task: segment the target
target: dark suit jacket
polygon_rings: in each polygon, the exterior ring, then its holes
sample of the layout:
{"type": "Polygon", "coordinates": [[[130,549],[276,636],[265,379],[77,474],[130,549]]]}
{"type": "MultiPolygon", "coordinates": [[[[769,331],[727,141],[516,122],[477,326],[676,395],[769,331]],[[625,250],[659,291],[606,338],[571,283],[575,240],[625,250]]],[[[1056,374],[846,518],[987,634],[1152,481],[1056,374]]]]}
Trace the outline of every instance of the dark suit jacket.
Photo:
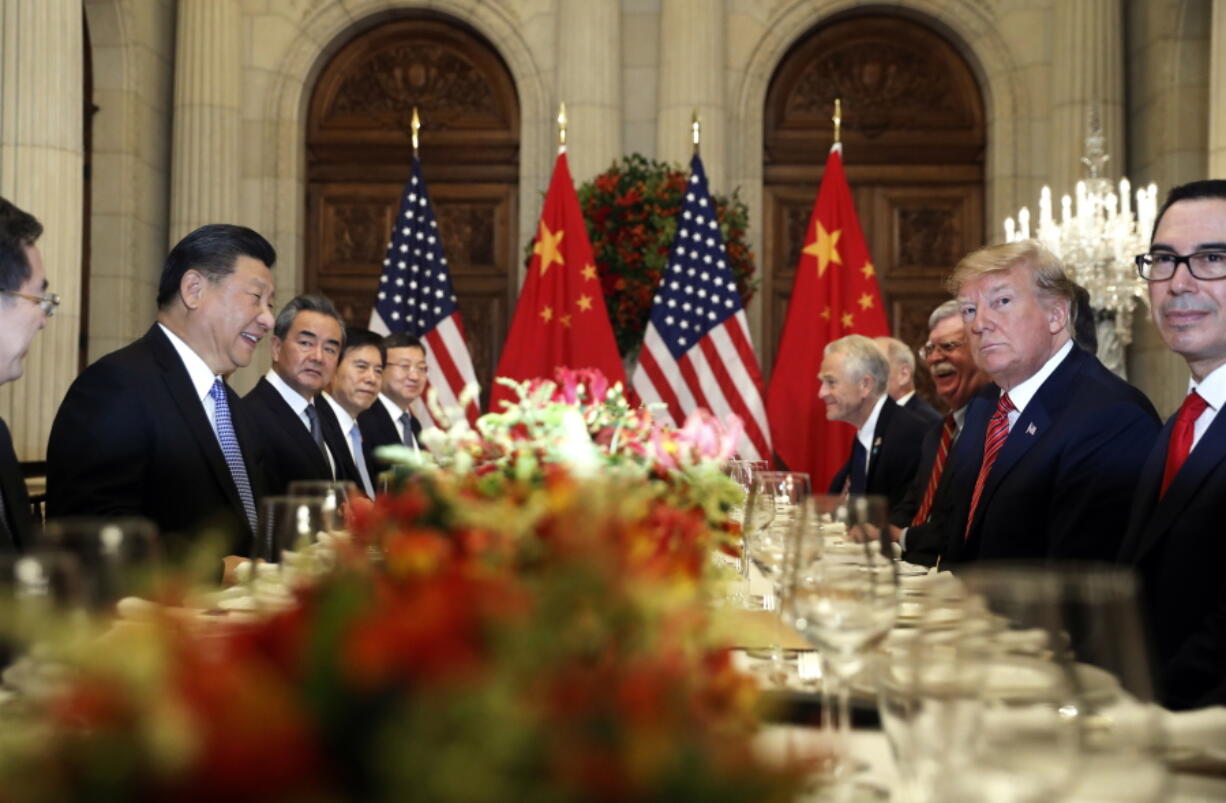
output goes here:
{"type": "Polygon", "coordinates": [[[1168,421],[1152,448],[1137,487],[1120,559],[1137,567],[1142,579],[1142,607],[1152,631],[1160,698],[1167,707],[1178,709],[1226,704],[1226,583],[1221,575],[1226,564],[1226,540],[1223,536],[1223,522],[1226,518],[1226,415],[1219,413],[1176,475],[1164,497],[1158,498],[1174,416],[1168,421]]]}
{"type": "MultiPolygon", "coordinates": [[[[920,448],[926,428],[925,424],[887,396],[875,426],[866,479],[866,492],[887,497],[891,511],[902,502],[918,468],[920,456],[920,448]]],[[[829,494],[841,493],[851,467],[851,456],[835,476],[829,488],[829,494]]]]}
{"type": "Polygon", "coordinates": [[[903,406],[906,409],[929,425],[941,421],[943,418],[942,414],[938,411],[926,400],[917,393],[914,393],[903,406]]]}
{"type": "Polygon", "coordinates": [[[988,422],[998,403],[999,387],[991,382],[968,402],[965,426],[954,455],[952,480],[959,492],[958,511],[946,527],[946,557],[949,561],[1066,559],[1112,561],[1119,551],[1136,482],[1161,425],[1152,405],[1142,393],[1109,371],[1093,356],[1075,345],[1026,406],[1005,441],[987,479],[968,536],[964,539],[965,523],[982,457],[988,422]]]}
{"type": "Polygon", "coordinates": [[[29,499],[24,477],[14,451],[9,430],[5,422],[0,418],[0,493],[2,493],[5,511],[5,522],[13,541],[0,537],[0,552],[22,552],[31,544],[33,537],[33,524],[29,499]]]}
{"type": "MultiPolygon", "coordinates": [[[[301,419],[278,391],[265,377],[261,377],[254,388],[241,401],[244,410],[259,432],[264,444],[266,488],[271,495],[285,494],[290,482],[298,480],[333,480],[332,469],[301,419]]],[[[361,483],[334,413],[326,401],[320,397],[315,405],[324,439],[337,468],[336,478],[361,483]]]]}
{"type": "MultiPolygon", "coordinates": [[[[403,435],[400,425],[394,421],[382,401],[377,399],[370,407],[359,415],[358,420],[363,440],[363,448],[366,455],[368,471],[373,482],[378,489],[377,476],[388,468],[388,464],[375,456],[374,452],[378,447],[386,445],[403,445],[403,435]]],[[[411,427],[415,439],[419,438],[421,430],[420,422],[413,417],[411,427]]]]}
{"type": "Polygon", "coordinates": [[[929,566],[934,565],[945,549],[945,522],[952,515],[957,495],[952,470],[954,454],[962,437],[955,439],[937,487],[927,522],[912,526],[911,522],[922,503],[935,461],[943,427],[943,418],[926,432],[921,446],[919,467],[903,501],[891,514],[891,523],[899,527],[907,528],[904,561],[929,566]]]}
{"type": "MultiPolygon", "coordinates": [[[[115,516],[136,515],[152,519],[160,530],[164,547],[173,555],[185,550],[189,537],[209,530],[222,534],[233,554],[248,554],[252,535],[239,495],[214,432],[181,358],[156,323],[141,339],[92,363],[72,384],[55,417],[48,445],[47,518],[72,515],[115,516]]],[[[263,457],[260,442],[244,414],[238,395],[227,388],[232,419],[257,504],[263,490],[263,457]]]]}

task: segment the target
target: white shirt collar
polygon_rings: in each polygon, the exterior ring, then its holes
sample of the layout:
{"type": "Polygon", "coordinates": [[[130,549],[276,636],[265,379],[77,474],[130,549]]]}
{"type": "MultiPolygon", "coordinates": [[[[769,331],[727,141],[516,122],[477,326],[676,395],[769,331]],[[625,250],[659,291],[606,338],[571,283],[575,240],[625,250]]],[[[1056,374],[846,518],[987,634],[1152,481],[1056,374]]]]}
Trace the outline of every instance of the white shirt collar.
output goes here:
{"type": "Polygon", "coordinates": [[[956,427],[955,431],[960,432],[964,424],[967,411],[968,405],[962,405],[964,406],[952,412],[954,418],[956,427]]]}
{"type": "Polygon", "coordinates": [[[867,467],[867,460],[871,455],[871,448],[875,430],[881,411],[884,406],[887,395],[883,393],[877,400],[868,418],[862,427],[857,430],[857,438],[865,449],[866,457],[866,469],[867,467]]]}
{"type": "Polygon", "coordinates": [[[894,401],[900,407],[904,407],[915,394],[916,393],[915,389],[904,394],[894,401]]]}
{"type": "Polygon", "coordinates": [[[275,369],[271,369],[264,375],[268,381],[280,394],[296,415],[302,418],[306,407],[310,404],[310,400],[306,399],[293,389],[276,373],[275,369]]]}
{"type": "Polygon", "coordinates": [[[1007,392],[1019,416],[1037,392],[1045,380],[1053,373],[1056,368],[1072,349],[1074,342],[1070,339],[1034,374],[1007,392]]]}
{"type": "Polygon", "coordinates": [[[400,417],[404,411],[399,405],[381,392],[378,397],[379,401],[384,405],[393,421],[399,423],[400,417]]]}
{"type": "Polygon", "coordinates": [[[339,424],[342,433],[349,439],[352,427],[355,425],[356,421],[340,403],[326,392],[321,393],[322,398],[326,400],[335,414],[339,424]]]}
{"type": "Polygon", "coordinates": [[[209,393],[215,381],[218,377],[201,357],[184,341],[176,334],[162,323],[158,321],[159,326],[179,355],[189,375],[190,380],[197,395],[202,401],[209,393]]]}
{"type": "Polygon", "coordinates": [[[1199,383],[1192,379],[1189,380],[1189,392],[1195,390],[1215,412],[1219,411],[1226,402],[1226,364],[1215,369],[1199,383]]]}

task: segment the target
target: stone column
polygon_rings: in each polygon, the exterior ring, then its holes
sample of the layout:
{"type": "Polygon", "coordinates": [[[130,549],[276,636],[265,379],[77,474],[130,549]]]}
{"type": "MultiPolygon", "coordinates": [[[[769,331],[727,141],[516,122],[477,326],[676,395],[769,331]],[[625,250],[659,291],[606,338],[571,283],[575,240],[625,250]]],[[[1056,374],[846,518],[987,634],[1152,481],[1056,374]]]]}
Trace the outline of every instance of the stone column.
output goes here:
{"type": "Polygon", "coordinates": [[[660,63],[657,97],[657,158],[687,166],[692,153],[690,130],[693,111],[698,111],[702,125],[701,153],[712,191],[726,194],[727,159],[725,71],[726,39],[726,0],[662,0],[660,8],[660,63]]]}
{"type": "Polygon", "coordinates": [[[1110,159],[1103,171],[1104,176],[1117,178],[1123,173],[1126,148],[1123,123],[1124,107],[1123,37],[1122,3],[1118,0],[1076,0],[1052,4],[1053,54],[1050,141],[1048,176],[1056,203],[1063,193],[1073,194],[1076,182],[1085,175],[1081,162],[1091,108],[1098,108],[1110,159]]]}
{"type": "Polygon", "coordinates": [[[7,0],[0,4],[0,195],[39,218],[46,230],[38,243],[52,291],[62,295],[62,306],[34,340],[25,359],[24,377],[0,387],[0,414],[9,424],[19,460],[43,459],[52,419],[77,369],[81,298],[83,195],[83,50],[82,8],[79,0],[7,0]]]}
{"type": "Polygon", "coordinates": [[[568,119],[567,139],[570,170],[577,186],[605,169],[622,155],[621,38],[621,9],[618,0],[559,0],[557,20],[558,57],[556,67],[559,100],[566,102],[568,119]]]}
{"type": "Polygon", "coordinates": [[[1222,99],[1226,90],[1226,0],[1213,0],[1210,39],[1209,113],[1208,178],[1226,178],[1226,105],[1214,99],[1222,99]]]}
{"type": "Polygon", "coordinates": [[[238,0],[179,0],[177,15],[172,151],[170,244],[202,224],[219,222],[240,223],[240,182],[242,153],[240,149],[242,37],[242,19],[238,0]]]}

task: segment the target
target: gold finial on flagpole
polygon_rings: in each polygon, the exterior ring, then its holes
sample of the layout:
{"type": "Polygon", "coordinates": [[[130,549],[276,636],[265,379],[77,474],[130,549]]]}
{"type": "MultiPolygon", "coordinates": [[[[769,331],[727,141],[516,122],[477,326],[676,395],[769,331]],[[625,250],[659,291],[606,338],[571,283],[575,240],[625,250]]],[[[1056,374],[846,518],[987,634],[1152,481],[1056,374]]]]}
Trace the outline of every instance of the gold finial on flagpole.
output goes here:
{"type": "Polygon", "coordinates": [[[566,135],[567,119],[565,101],[560,103],[559,112],[557,118],[558,127],[559,153],[565,152],[566,148],[566,135]]]}
{"type": "Polygon", "coordinates": [[[417,107],[414,105],[411,120],[411,138],[414,158],[418,157],[419,141],[419,133],[421,125],[417,107]]]}
{"type": "Polygon", "coordinates": [[[841,98],[836,98],[834,102],[834,114],[833,118],[834,130],[834,135],[833,140],[835,144],[839,144],[841,140],[841,122],[842,118],[841,107],[841,98]]]}
{"type": "Polygon", "coordinates": [[[692,137],[693,154],[698,156],[700,147],[700,134],[701,124],[697,108],[694,108],[692,115],[691,129],[692,137]]]}

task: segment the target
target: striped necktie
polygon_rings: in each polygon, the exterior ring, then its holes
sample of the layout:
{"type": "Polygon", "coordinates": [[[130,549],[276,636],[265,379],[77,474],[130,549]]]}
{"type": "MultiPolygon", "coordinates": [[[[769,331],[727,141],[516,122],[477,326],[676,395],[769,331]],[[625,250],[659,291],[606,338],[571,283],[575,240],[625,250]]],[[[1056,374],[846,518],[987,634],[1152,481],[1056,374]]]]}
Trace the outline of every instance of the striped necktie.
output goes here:
{"type": "Polygon", "coordinates": [[[221,378],[217,376],[209,394],[214,399],[214,419],[216,435],[224,457],[234,482],[252,533],[258,532],[255,502],[242,453],[232,422],[225,385],[221,378]]]}
{"type": "Polygon", "coordinates": [[[912,527],[927,522],[930,515],[936,491],[943,473],[956,429],[956,422],[954,416],[951,412],[944,419],[940,441],[926,489],[919,508],[911,523],[912,527]]]}
{"type": "Polygon", "coordinates": [[[974,488],[970,508],[964,533],[964,539],[969,538],[971,527],[980,498],[989,473],[1009,433],[1008,413],[1017,410],[1006,392],[1000,398],[996,409],[989,422],[985,441],[983,461],[974,488]]]}

